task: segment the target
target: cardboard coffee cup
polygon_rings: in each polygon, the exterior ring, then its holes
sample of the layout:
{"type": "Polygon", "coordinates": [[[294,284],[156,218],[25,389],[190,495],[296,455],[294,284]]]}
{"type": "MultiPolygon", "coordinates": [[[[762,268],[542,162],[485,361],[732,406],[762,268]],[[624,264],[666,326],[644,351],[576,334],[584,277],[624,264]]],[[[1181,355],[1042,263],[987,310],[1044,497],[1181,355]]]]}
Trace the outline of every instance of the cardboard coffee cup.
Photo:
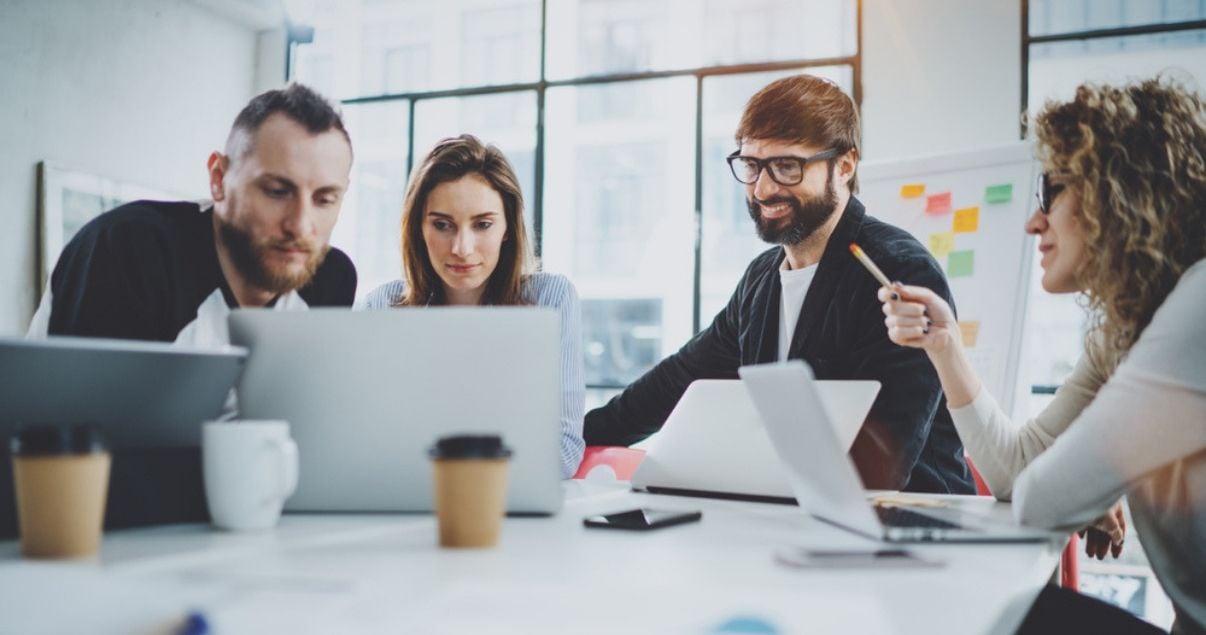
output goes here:
{"type": "Polygon", "coordinates": [[[428,453],[433,460],[434,500],[439,528],[439,539],[441,547],[470,548],[492,547],[497,543],[505,510],[508,462],[512,452],[503,446],[500,436],[463,436],[442,437],[428,453]]]}
{"type": "Polygon", "coordinates": [[[76,558],[94,555],[98,552],[101,539],[110,466],[110,456],[97,430],[89,426],[42,426],[23,428],[12,438],[11,448],[22,555],[31,558],[76,558]]]}

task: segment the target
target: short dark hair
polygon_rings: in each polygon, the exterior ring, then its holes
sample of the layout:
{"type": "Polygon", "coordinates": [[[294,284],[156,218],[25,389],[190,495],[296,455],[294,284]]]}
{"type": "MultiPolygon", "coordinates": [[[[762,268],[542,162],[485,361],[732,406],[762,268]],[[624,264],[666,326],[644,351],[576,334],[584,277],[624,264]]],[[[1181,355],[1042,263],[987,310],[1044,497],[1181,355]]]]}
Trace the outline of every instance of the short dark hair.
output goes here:
{"type": "MultiPolygon", "coordinates": [[[[282,89],[269,90],[254,97],[239,113],[233,123],[227,142],[227,154],[232,155],[237,152],[241,155],[253,148],[251,141],[259,127],[273,114],[281,113],[301,125],[309,132],[315,135],[332,130],[340,131],[351,148],[351,140],[344,126],[340,113],[333,104],[316,91],[306,85],[294,82],[282,89]],[[236,141],[244,133],[249,141],[245,147],[236,149],[236,141]]],[[[238,157],[231,156],[232,160],[238,157]]]]}
{"type": "MultiPolygon", "coordinates": [[[[808,74],[800,74],[776,80],[759,91],[747,103],[735,135],[738,146],[747,140],[775,140],[835,149],[842,154],[854,150],[857,157],[861,157],[861,127],[859,114],[853,100],[832,81],[808,74]]],[[[857,169],[850,180],[850,192],[858,192],[857,169]]]]}

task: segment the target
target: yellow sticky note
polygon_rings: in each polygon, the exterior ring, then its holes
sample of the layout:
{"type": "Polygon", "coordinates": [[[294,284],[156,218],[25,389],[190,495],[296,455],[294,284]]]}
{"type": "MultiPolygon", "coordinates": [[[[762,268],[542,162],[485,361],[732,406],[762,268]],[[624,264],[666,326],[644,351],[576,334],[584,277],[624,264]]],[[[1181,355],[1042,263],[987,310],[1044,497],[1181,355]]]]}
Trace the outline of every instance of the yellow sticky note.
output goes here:
{"type": "Polygon", "coordinates": [[[953,231],[956,233],[968,233],[977,231],[978,227],[979,211],[979,207],[969,207],[956,210],[954,215],[953,224],[953,231]]]}
{"type": "Polygon", "coordinates": [[[958,324],[960,329],[963,345],[970,348],[975,346],[977,341],[980,325],[979,321],[959,321],[958,324]]]}
{"type": "Polygon", "coordinates": [[[953,251],[955,246],[955,237],[953,232],[944,232],[932,234],[929,239],[929,248],[936,258],[943,258],[953,251]]]}
{"type": "Polygon", "coordinates": [[[923,195],[925,191],[925,184],[906,184],[901,186],[900,195],[903,198],[917,198],[923,195]]]}

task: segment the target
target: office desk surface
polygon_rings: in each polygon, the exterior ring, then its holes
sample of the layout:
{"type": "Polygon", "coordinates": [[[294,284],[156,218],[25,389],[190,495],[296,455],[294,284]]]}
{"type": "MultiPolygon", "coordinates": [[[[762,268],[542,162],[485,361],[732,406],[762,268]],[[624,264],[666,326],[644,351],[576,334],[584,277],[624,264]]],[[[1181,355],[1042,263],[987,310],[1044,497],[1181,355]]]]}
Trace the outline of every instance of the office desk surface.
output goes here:
{"type": "MultiPolygon", "coordinates": [[[[499,547],[487,550],[442,550],[437,547],[435,519],[429,515],[286,515],[276,530],[258,533],[228,533],[193,524],[106,533],[100,558],[89,562],[47,563],[21,560],[16,542],[0,543],[0,632],[167,632],[191,610],[203,611],[216,633],[272,632],[519,633],[1012,633],[1056,564],[1062,544],[928,545],[911,548],[922,556],[943,562],[939,568],[798,569],[776,563],[775,552],[798,545],[866,546],[872,543],[808,518],[791,506],[641,494],[586,482],[566,482],[567,506],[553,518],[507,518],[499,547]],[[583,528],[582,517],[639,506],[703,510],[703,521],[646,533],[583,528]]],[[[937,497],[954,506],[1008,518],[1008,507],[983,497],[937,497]]]]}

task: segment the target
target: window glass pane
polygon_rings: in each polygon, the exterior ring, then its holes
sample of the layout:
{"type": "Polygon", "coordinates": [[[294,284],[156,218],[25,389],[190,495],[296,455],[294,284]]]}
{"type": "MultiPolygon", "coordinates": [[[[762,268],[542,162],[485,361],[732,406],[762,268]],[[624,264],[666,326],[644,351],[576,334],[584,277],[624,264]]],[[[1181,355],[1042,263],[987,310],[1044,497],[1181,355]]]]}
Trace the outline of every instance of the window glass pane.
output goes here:
{"type": "Polygon", "coordinates": [[[1029,30],[1031,35],[1043,35],[1181,22],[1206,19],[1206,3],[1195,0],[1031,0],[1029,7],[1029,30]]]}
{"type": "Polygon", "coordinates": [[[482,96],[445,98],[417,101],[415,111],[415,167],[419,164],[438,140],[464,133],[473,134],[483,141],[497,146],[507,157],[515,171],[524,195],[524,209],[530,237],[533,232],[532,218],[534,198],[536,115],[536,98],[534,90],[482,96]]]}
{"type": "Polygon", "coordinates": [[[545,197],[543,227],[545,269],[571,276],[583,300],[583,333],[587,385],[625,385],[690,338],[693,295],[694,193],[694,81],[693,77],[549,89],[546,101],[545,197]]]}
{"type": "Polygon", "coordinates": [[[1173,33],[1097,39],[1032,45],[1030,51],[1028,110],[1033,114],[1049,99],[1071,99],[1074,95],[1076,86],[1086,81],[1123,82],[1134,79],[1150,77],[1162,72],[1191,81],[1199,86],[1206,80],[1206,29],[1173,33]]]}
{"type": "Polygon", "coordinates": [[[849,94],[852,84],[852,68],[844,66],[815,68],[782,72],[706,77],[703,86],[703,189],[701,237],[701,328],[705,328],[729,300],[741,275],[754,257],[772,246],[758,239],[748,211],[744,186],[734,178],[724,158],[737,147],[734,136],[742,111],[749,98],[765,85],[778,78],[805,72],[834,80],[849,94]]]}
{"type": "Polygon", "coordinates": [[[437,3],[418,0],[316,0],[290,3],[290,14],[295,21],[315,26],[314,42],[295,46],[293,58],[293,78],[311,84],[340,99],[386,94],[535,81],[539,79],[540,0],[443,0],[437,3]]]}
{"type": "Polygon", "coordinates": [[[361,298],[381,284],[401,277],[400,240],[399,224],[406,177],[408,102],[400,101],[343,106],[344,120],[353,144],[354,158],[350,187],[332,236],[332,244],[347,252],[356,265],[358,276],[357,300],[361,298]]]}
{"type": "Polygon", "coordinates": [[[704,66],[846,56],[856,54],[856,2],[850,0],[664,0],[562,0],[548,3],[549,18],[547,71],[550,79],[639,71],[695,68],[704,66]]]}

